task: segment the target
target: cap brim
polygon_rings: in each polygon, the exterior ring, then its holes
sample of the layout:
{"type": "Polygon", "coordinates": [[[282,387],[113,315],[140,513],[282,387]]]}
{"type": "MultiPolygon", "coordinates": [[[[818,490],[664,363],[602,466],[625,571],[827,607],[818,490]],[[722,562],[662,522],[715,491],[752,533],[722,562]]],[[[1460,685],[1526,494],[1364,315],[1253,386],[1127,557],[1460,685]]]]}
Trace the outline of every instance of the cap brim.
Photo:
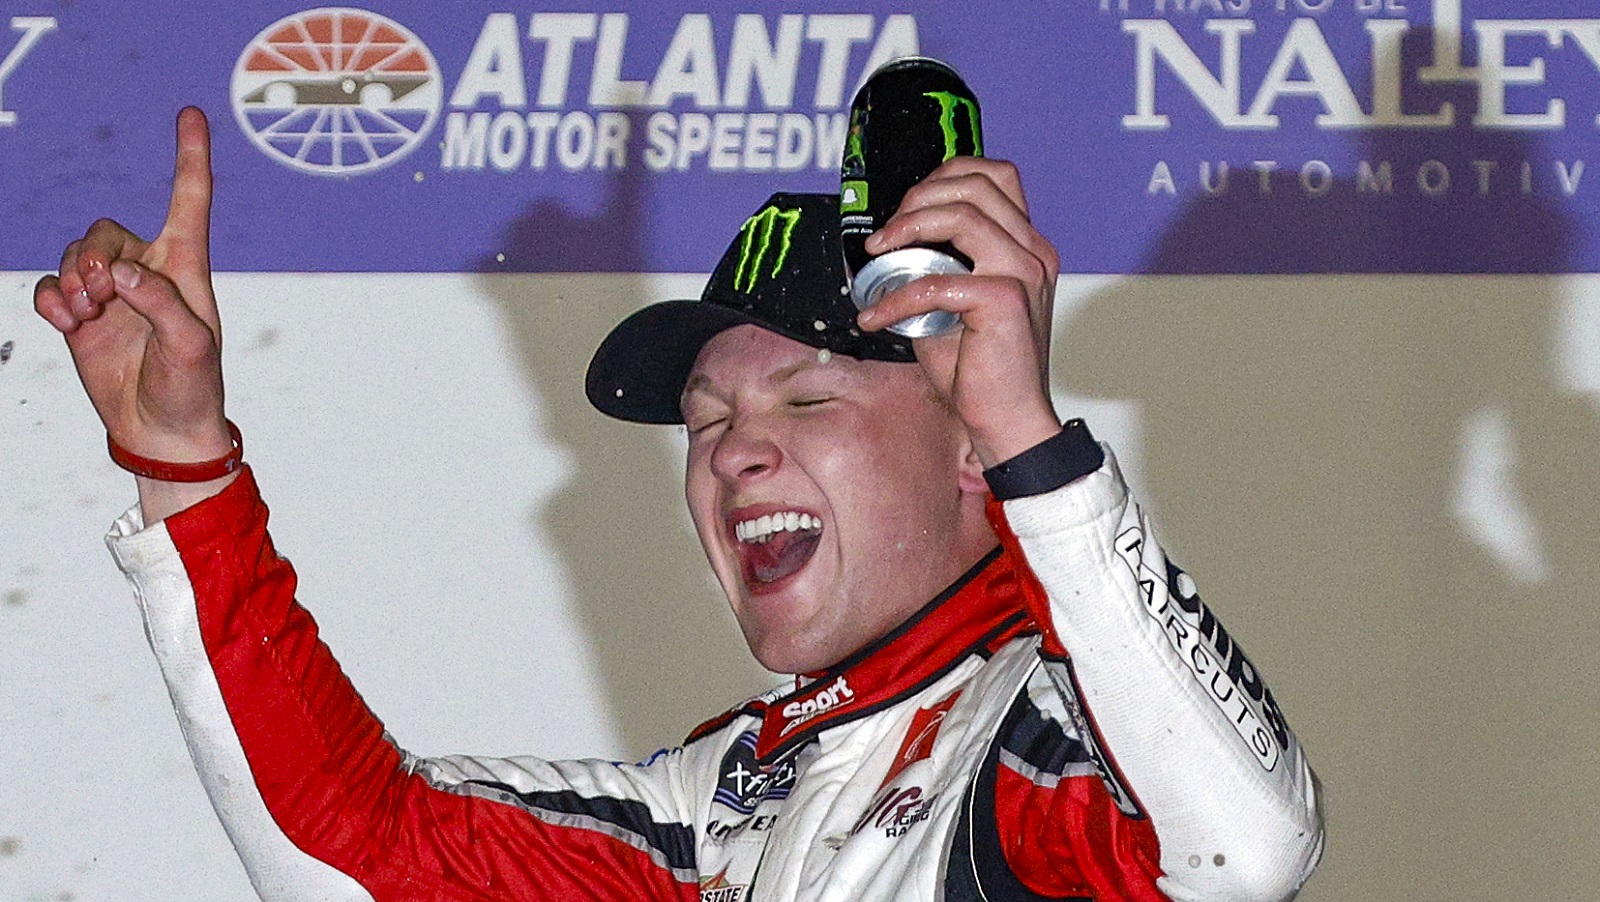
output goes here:
{"type": "Polygon", "coordinates": [[[601,412],[623,420],[654,424],[681,424],[680,396],[701,349],[709,340],[728,328],[749,323],[771,330],[771,326],[738,309],[700,301],[676,300],[649,305],[626,318],[609,333],[592,357],[586,376],[587,399],[601,412]]]}

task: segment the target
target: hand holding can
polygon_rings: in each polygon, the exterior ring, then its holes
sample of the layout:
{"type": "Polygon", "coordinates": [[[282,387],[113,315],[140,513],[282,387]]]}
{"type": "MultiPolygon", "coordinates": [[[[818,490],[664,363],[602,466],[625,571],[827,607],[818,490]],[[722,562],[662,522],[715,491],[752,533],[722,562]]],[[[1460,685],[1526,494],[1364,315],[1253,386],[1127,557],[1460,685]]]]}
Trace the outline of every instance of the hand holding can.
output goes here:
{"type": "MultiPolygon", "coordinates": [[[[841,172],[841,237],[853,300],[859,310],[869,308],[890,292],[925,275],[971,273],[971,261],[949,244],[905,247],[874,257],[867,253],[863,242],[892,217],[909,189],[954,155],[982,156],[981,118],[976,98],[957,73],[947,64],[921,56],[894,60],[875,71],[854,97],[841,172]]],[[[961,324],[958,314],[935,310],[888,326],[889,331],[919,339],[948,332],[961,324]]]]}

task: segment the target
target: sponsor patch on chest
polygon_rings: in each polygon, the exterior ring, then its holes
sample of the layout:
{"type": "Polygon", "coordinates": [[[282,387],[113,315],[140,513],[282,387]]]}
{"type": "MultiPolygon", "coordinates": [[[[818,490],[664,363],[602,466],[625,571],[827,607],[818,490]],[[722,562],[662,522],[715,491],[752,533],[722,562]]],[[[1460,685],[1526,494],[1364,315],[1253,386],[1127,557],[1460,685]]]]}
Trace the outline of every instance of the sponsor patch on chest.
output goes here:
{"type": "Polygon", "coordinates": [[[957,690],[934,704],[917,710],[913,716],[891,765],[867,809],[852,827],[848,835],[853,836],[865,830],[882,830],[885,837],[892,838],[904,835],[913,827],[929,818],[938,794],[929,792],[921,785],[896,785],[895,781],[914,763],[930,758],[940,730],[949,712],[961,695],[961,691],[957,690]]]}
{"type": "Polygon", "coordinates": [[[759,765],[755,751],[757,734],[754,730],[742,733],[734,742],[722,760],[713,801],[742,815],[751,814],[764,799],[786,799],[795,779],[796,770],[792,754],[770,765],[759,765]]]}
{"type": "Polygon", "coordinates": [[[715,875],[701,878],[699,882],[699,894],[700,902],[744,902],[749,887],[745,884],[730,884],[726,875],[728,869],[724,868],[715,875]]]}

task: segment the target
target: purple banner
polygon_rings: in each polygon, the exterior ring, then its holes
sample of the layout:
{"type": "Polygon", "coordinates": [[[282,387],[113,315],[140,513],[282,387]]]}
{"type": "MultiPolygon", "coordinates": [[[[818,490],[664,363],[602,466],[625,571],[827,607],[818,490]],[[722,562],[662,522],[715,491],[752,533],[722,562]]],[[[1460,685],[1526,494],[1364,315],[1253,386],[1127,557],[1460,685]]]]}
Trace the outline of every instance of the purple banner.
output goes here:
{"type": "Polygon", "coordinates": [[[1021,165],[1036,223],[1061,247],[1066,272],[1600,272],[1600,175],[1586,172],[1600,129],[1600,27],[1591,0],[1120,0],[790,4],[782,14],[727,2],[563,7],[407,0],[324,8],[285,3],[7,2],[0,14],[0,269],[46,269],[95,216],[111,215],[146,233],[158,227],[165,205],[175,111],[193,102],[212,117],[217,179],[214,262],[219,269],[254,271],[706,271],[744,217],[773,189],[833,191],[852,91],[876,64],[910,52],[941,57],[962,71],[983,103],[987,151],[1021,165]]]}

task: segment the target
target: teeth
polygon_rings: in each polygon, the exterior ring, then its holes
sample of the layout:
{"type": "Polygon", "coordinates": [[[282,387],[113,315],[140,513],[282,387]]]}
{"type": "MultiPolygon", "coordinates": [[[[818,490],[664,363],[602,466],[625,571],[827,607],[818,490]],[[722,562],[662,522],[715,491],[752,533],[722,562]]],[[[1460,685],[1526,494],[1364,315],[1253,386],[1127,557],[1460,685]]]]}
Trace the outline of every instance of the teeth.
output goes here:
{"type": "Polygon", "coordinates": [[[789,511],[768,515],[764,515],[758,518],[737,523],[735,527],[735,533],[738,541],[760,543],[768,541],[774,533],[818,529],[823,525],[820,519],[805,513],[789,511]]]}

